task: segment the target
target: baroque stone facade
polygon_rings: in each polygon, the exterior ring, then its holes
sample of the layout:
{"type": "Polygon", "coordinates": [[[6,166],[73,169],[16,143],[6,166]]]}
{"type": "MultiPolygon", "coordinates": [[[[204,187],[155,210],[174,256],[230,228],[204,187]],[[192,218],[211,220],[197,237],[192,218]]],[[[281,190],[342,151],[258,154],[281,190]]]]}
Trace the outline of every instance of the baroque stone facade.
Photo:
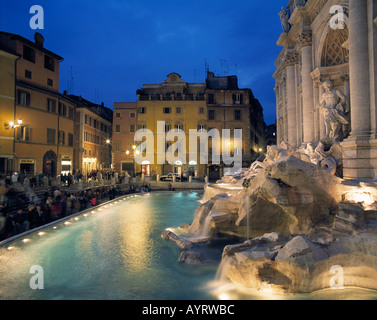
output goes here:
{"type": "Polygon", "coordinates": [[[343,159],[344,177],[350,179],[373,179],[377,177],[377,99],[376,95],[377,83],[377,68],[375,56],[377,55],[377,27],[376,23],[377,11],[377,0],[309,0],[305,1],[291,0],[280,14],[283,30],[277,44],[283,48],[276,61],[276,71],[274,75],[276,82],[275,88],[277,103],[277,142],[286,142],[297,148],[304,147],[309,143],[314,144],[324,141],[342,145],[343,159]]]}

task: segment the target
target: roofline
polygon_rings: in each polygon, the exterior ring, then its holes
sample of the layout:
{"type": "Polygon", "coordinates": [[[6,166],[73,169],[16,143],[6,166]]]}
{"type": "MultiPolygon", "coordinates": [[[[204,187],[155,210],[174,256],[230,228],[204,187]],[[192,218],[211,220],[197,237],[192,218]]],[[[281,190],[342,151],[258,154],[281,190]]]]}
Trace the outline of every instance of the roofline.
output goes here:
{"type": "Polygon", "coordinates": [[[43,47],[41,47],[35,44],[36,43],[19,35],[2,31],[0,31],[0,34],[2,34],[10,36],[12,40],[18,40],[32,47],[37,50],[42,51],[52,56],[56,59],[57,59],[61,62],[64,61],[64,58],[43,47]]]}

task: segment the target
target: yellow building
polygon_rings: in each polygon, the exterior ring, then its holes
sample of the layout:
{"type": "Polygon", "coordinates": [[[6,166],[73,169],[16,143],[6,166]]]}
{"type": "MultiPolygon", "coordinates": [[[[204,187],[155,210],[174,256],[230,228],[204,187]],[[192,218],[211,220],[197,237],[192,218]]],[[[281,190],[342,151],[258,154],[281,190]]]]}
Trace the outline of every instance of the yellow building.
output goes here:
{"type": "MultiPolygon", "coordinates": [[[[259,102],[255,98],[251,89],[239,89],[237,76],[215,76],[212,72],[208,72],[206,83],[207,87],[206,92],[208,115],[207,123],[208,130],[215,129],[221,131],[227,129],[231,131],[231,140],[232,142],[234,130],[242,130],[242,167],[249,168],[252,163],[266,150],[265,131],[265,124],[263,114],[263,110],[259,102]]],[[[207,175],[210,180],[217,180],[221,178],[229,166],[220,163],[219,165],[215,164],[207,166],[207,175]]],[[[230,144],[230,151],[233,156],[236,151],[233,144],[230,144]]]]}
{"type": "Polygon", "coordinates": [[[113,115],[113,150],[113,164],[115,172],[128,172],[132,177],[135,173],[135,164],[133,154],[134,151],[133,146],[135,145],[134,136],[137,129],[137,103],[133,102],[128,103],[114,103],[113,115]]]}
{"type": "Polygon", "coordinates": [[[0,174],[9,174],[13,170],[14,148],[14,141],[15,127],[18,123],[15,117],[15,62],[18,57],[15,51],[5,46],[0,44],[0,118],[2,123],[0,123],[0,174]]]}
{"type": "MultiPolygon", "coordinates": [[[[158,122],[165,122],[165,131],[166,133],[173,129],[179,129],[183,130],[186,136],[186,150],[189,150],[189,129],[197,130],[201,128],[206,129],[207,109],[204,95],[206,87],[205,83],[188,83],[181,79],[180,75],[176,73],[172,73],[167,76],[167,79],[160,84],[145,84],[142,89],[138,90],[138,97],[137,106],[138,110],[137,129],[147,129],[152,131],[155,135],[155,159],[154,164],[146,162],[137,166],[137,172],[142,173],[146,176],[160,175],[165,175],[171,173],[178,173],[184,175],[190,175],[199,178],[203,178],[206,173],[206,164],[200,164],[199,158],[195,161],[190,161],[188,151],[185,159],[178,160],[173,163],[157,164],[158,151],[157,147],[158,145],[157,128],[158,122]]],[[[166,142],[164,149],[165,153],[173,142],[166,142]]]]}
{"type": "Polygon", "coordinates": [[[103,105],[105,104],[98,105],[78,96],[70,95],[69,98],[76,102],[75,131],[75,150],[76,154],[75,159],[75,168],[84,174],[99,170],[107,170],[111,169],[112,159],[112,121],[113,111],[103,105]]]}
{"type": "Polygon", "coordinates": [[[75,104],[65,95],[59,94],[59,65],[63,58],[56,54],[44,48],[44,39],[41,34],[35,33],[34,42],[17,35],[0,31],[0,43],[14,50],[20,57],[16,63],[16,78],[14,119],[23,121],[14,133],[15,138],[14,145],[14,170],[29,175],[43,173],[49,176],[54,177],[63,172],[72,172],[74,161],[74,126],[75,104]]]}

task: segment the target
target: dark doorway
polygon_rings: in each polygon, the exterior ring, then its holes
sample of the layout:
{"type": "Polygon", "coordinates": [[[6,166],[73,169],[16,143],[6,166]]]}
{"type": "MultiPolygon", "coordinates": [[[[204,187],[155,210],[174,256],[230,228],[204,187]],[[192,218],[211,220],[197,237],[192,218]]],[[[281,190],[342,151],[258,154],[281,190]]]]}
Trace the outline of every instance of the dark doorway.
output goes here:
{"type": "Polygon", "coordinates": [[[57,157],[56,153],[50,150],[44,156],[43,161],[43,165],[44,175],[48,176],[49,177],[56,177],[57,175],[57,157]]]}
{"type": "Polygon", "coordinates": [[[221,179],[220,171],[220,167],[218,166],[210,166],[209,169],[209,180],[212,181],[216,181],[221,179]]]}

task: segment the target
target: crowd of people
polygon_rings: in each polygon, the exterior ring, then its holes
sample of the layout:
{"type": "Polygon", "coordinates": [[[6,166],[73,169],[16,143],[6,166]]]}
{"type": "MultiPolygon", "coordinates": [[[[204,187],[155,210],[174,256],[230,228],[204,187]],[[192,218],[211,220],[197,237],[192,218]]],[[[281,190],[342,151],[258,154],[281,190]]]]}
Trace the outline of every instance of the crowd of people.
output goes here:
{"type": "Polygon", "coordinates": [[[29,230],[40,227],[49,223],[56,221],[100,204],[106,201],[112,200],[116,197],[128,193],[136,192],[135,188],[125,192],[117,186],[105,187],[80,191],[76,192],[62,191],[55,187],[46,190],[42,198],[37,200],[33,196],[30,200],[24,199],[24,204],[26,209],[18,208],[15,210],[10,210],[15,206],[13,202],[17,193],[12,186],[6,187],[4,181],[0,185],[0,194],[2,195],[0,199],[0,241],[4,240],[29,230]]]}

